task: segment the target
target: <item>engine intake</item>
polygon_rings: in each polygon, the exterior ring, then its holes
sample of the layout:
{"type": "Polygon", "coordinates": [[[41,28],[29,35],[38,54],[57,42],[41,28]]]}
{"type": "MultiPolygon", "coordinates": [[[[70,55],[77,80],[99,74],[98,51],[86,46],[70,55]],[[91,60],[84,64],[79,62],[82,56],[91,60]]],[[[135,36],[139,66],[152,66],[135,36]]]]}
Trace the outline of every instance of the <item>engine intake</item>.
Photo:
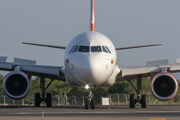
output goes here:
{"type": "Polygon", "coordinates": [[[8,97],[9,97],[16,100],[23,99],[28,94],[30,87],[30,82],[26,74],[20,71],[14,71],[6,75],[5,80],[4,78],[3,84],[4,90],[8,97]]]}
{"type": "Polygon", "coordinates": [[[163,101],[167,101],[173,99],[175,96],[178,90],[178,83],[175,77],[171,74],[167,72],[160,72],[162,73],[157,73],[159,74],[155,75],[151,82],[151,91],[154,97],[158,99],[159,100],[163,101]]]}

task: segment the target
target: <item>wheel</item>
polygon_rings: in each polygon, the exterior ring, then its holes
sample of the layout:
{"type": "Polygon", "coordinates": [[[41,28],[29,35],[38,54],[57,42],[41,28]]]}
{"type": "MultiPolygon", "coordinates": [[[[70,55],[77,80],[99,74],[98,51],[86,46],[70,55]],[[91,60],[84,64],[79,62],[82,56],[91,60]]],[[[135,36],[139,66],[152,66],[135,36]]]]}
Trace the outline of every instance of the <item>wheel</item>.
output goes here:
{"type": "Polygon", "coordinates": [[[132,94],[130,96],[130,103],[129,107],[131,108],[135,108],[135,104],[134,97],[136,95],[132,94]]]}
{"type": "Polygon", "coordinates": [[[89,105],[88,100],[89,99],[85,99],[84,102],[84,108],[87,109],[88,109],[88,103],[89,105]]]}
{"type": "Polygon", "coordinates": [[[40,95],[40,93],[36,93],[35,96],[35,107],[40,107],[41,100],[40,95]]]}
{"type": "Polygon", "coordinates": [[[146,108],[147,107],[146,100],[146,95],[144,93],[141,97],[141,108],[146,108]]]}
{"type": "Polygon", "coordinates": [[[91,109],[95,109],[95,100],[93,98],[91,101],[91,109]]]}
{"type": "Polygon", "coordinates": [[[48,93],[46,99],[46,106],[48,107],[52,107],[52,97],[51,93],[48,93]]]}

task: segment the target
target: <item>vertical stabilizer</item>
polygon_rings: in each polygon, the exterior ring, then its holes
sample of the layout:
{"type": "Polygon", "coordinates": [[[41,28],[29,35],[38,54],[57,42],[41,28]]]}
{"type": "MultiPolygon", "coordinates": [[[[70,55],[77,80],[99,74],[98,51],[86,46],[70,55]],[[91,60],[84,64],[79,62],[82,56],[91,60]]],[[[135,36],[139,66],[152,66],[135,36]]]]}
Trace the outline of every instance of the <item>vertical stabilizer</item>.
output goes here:
{"type": "Polygon", "coordinates": [[[95,31],[95,0],[91,0],[91,18],[90,31],[95,31]]]}

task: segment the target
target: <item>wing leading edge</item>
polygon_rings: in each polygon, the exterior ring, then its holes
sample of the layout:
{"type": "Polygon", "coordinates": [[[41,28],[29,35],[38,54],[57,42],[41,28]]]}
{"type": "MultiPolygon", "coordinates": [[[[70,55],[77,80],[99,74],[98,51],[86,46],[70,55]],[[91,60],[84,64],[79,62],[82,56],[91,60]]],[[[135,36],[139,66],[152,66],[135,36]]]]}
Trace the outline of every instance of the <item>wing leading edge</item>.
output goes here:
{"type": "Polygon", "coordinates": [[[42,44],[32,43],[22,42],[22,44],[32,45],[46,47],[55,48],[62,49],[66,49],[66,47],[64,46],[60,46],[50,45],[42,44]]]}
{"type": "Polygon", "coordinates": [[[129,49],[137,48],[148,47],[155,46],[164,45],[162,43],[160,44],[155,44],[147,45],[135,46],[124,47],[120,47],[116,48],[116,50],[120,50],[129,49]]]}

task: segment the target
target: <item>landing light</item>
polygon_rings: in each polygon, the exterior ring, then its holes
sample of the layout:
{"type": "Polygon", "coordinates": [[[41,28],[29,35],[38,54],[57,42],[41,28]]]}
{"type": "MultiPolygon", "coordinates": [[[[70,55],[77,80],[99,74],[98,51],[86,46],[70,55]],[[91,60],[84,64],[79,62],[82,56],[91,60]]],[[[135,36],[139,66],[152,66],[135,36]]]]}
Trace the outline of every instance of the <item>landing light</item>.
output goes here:
{"type": "Polygon", "coordinates": [[[85,88],[88,89],[89,89],[89,85],[86,85],[85,88]]]}

